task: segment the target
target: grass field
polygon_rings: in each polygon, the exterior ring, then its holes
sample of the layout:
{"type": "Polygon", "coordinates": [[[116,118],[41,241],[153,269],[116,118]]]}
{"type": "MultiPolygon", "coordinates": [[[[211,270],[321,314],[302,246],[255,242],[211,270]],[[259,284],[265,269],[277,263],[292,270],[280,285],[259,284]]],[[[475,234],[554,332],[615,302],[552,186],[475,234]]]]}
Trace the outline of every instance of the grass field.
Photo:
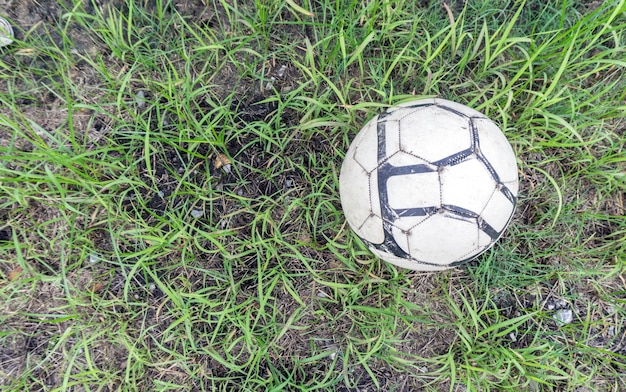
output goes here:
{"type": "Polygon", "coordinates": [[[7,1],[0,13],[15,27],[15,42],[0,49],[0,390],[10,391],[624,391],[626,379],[626,1],[505,1],[315,0],[177,1],[7,1]],[[347,147],[362,125],[385,107],[417,96],[451,99],[482,111],[500,125],[517,153],[521,188],[517,211],[505,236],[480,259],[444,273],[421,273],[400,269],[374,258],[346,224],[339,202],[338,172],[347,147]]]}

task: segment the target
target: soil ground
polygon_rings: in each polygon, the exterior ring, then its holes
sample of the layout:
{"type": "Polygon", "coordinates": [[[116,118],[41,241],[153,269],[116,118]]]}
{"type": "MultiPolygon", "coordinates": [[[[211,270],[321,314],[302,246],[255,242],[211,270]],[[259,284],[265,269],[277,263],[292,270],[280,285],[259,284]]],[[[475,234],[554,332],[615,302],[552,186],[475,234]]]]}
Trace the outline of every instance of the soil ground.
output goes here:
{"type": "MultiPolygon", "coordinates": [[[[67,305],[61,300],[65,295],[61,288],[52,284],[42,284],[25,293],[22,300],[0,306],[4,314],[18,314],[9,325],[0,325],[0,333],[22,332],[0,348],[0,375],[17,375],[37,361],[54,361],[50,354],[56,336],[71,324],[71,320],[43,324],[29,318],[26,314],[44,314],[67,305]]],[[[290,188],[297,194],[309,191],[301,172],[290,170],[271,178],[258,178],[243,165],[235,172],[222,171],[219,185],[248,198],[274,196],[290,188]]],[[[24,31],[39,31],[45,35],[47,25],[59,23],[65,10],[54,1],[18,0],[0,0],[0,10],[19,26],[15,38],[22,39],[24,31]]],[[[575,312],[585,312],[590,304],[597,303],[598,318],[610,317],[614,310],[594,296],[595,290],[581,286],[579,309],[562,301],[548,289],[521,299],[504,290],[496,300],[498,306],[516,316],[518,308],[532,307],[536,303],[553,310],[574,308],[575,312]]],[[[229,74],[227,68],[219,78],[223,84],[223,94],[231,94],[234,88],[238,96],[233,107],[240,122],[260,121],[275,109],[270,103],[258,103],[265,99],[263,86],[258,81],[244,80],[229,74]]],[[[156,181],[162,194],[143,194],[134,196],[148,200],[147,207],[157,214],[181,201],[167,199],[179,185],[168,177],[168,173],[182,168],[211,162],[214,167],[222,164],[207,149],[206,156],[187,163],[174,151],[165,150],[156,168],[156,181]]],[[[425,356],[444,354],[455,335],[451,329],[437,328],[437,323],[450,320],[432,320],[431,327],[425,326],[421,332],[404,338],[402,351],[425,356]]],[[[24,114],[48,131],[56,129],[68,119],[57,109],[63,105],[57,96],[42,94],[36,101],[24,102],[24,114]]],[[[145,289],[150,283],[137,280],[130,289],[138,301],[145,301],[152,310],[148,311],[142,324],[128,326],[139,334],[140,329],[152,325],[151,333],[157,335],[168,326],[166,321],[159,319],[159,308],[162,304],[163,294],[158,288],[145,289]]],[[[77,287],[92,287],[102,274],[110,277],[109,290],[111,296],[121,295],[126,290],[124,272],[91,268],[79,270],[69,275],[70,284],[77,287]]],[[[239,161],[258,168],[272,164],[274,157],[249,140],[235,140],[227,146],[228,152],[239,161]]],[[[37,231],[40,222],[54,222],[55,227],[46,227],[49,231],[64,232],[66,224],[54,209],[42,204],[33,203],[22,223],[37,231]]],[[[214,11],[198,1],[174,1],[173,6],[181,15],[211,26],[214,11]]],[[[94,362],[104,367],[125,369],[127,354],[125,348],[103,343],[94,362]]],[[[231,227],[246,228],[254,218],[254,212],[230,214],[234,207],[226,200],[216,204],[213,219],[218,224],[227,215],[231,227]]],[[[626,356],[626,337],[615,339],[618,334],[625,336],[626,331],[608,331],[589,334],[594,336],[593,345],[626,356]]],[[[274,88],[288,90],[297,85],[302,77],[286,64],[273,64],[267,75],[274,75],[274,88]]],[[[289,331],[280,339],[284,357],[310,356],[308,344],[301,334],[289,331]]],[[[420,288],[406,298],[416,303],[428,303],[429,297],[421,293],[438,291],[436,277],[428,275],[421,278],[414,276],[414,286],[420,288]]],[[[348,318],[343,318],[333,325],[333,330],[312,329],[308,333],[314,333],[318,341],[330,348],[334,346],[334,336],[350,329],[348,318]]],[[[106,131],[108,124],[106,119],[91,118],[88,112],[77,116],[76,121],[93,124],[86,137],[96,144],[106,131]]],[[[85,66],[76,70],[72,79],[85,93],[101,83],[89,67],[85,66]]],[[[77,50],[87,53],[97,53],[107,50],[96,45],[83,30],[69,31],[77,50]]],[[[308,151],[289,151],[291,155],[305,154],[311,160],[332,148],[327,141],[318,136],[308,142],[308,151]]],[[[324,233],[303,233],[297,223],[281,217],[277,220],[288,222],[280,229],[287,235],[294,232],[303,240],[325,241],[324,233]]],[[[310,277],[303,276],[296,289],[302,298],[319,298],[325,295],[310,277]]],[[[48,386],[61,385],[62,370],[47,366],[31,376],[46,381],[48,386]]],[[[403,376],[382,365],[375,372],[383,390],[388,385],[397,385],[403,376]]],[[[532,222],[541,203],[535,200],[521,203],[517,220],[532,222]]],[[[328,277],[340,283],[347,278],[333,273],[332,255],[308,248],[307,252],[319,252],[313,257],[327,261],[328,277]]],[[[145,377],[169,379],[185,378],[181,369],[164,369],[145,377]]],[[[364,369],[351,375],[360,390],[374,390],[364,369]]],[[[200,290],[211,283],[206,276],[193,274],[184,277],[187,282],[200,290]]],[[[94,244],[104,251],[112,249],[106,236],[93,229],[92,234],[94,244]]],[[[124,2],[115,0],[85,1],[87,11],[95,5],[105,10],[108,5],[119,7],[124,2]]],[[[623,201],[606,201],[602,208],[614,215],[623,214],[623,201]]],[[[287,314],[298,305],[289,295],[275,305],[287,314]]],[[[613,232],[608,222],[606,227],[588,227],[599,239],[613,232]]],[[[534,172],[529,172],[523,186],[530,187],[536,182],[546,181],[534,172]]],[[[208,269],[218,266],[219,260],[201,256],[197,259],[208,269]]],[[[52,275],[62,267],[52,263],[38,267],[52,275]]],[[[6,145],[13,137],[0,127],[0,145],[6,145]]],[[[0,229],[0,242],[11,239],[11,228],[0,229]]],[[[211,363],[206,365],[219,377],[221,367],[220,363],[211,363]]],[[[287,112],[281,121],[296,123],[298,117],[287,112]]],[[[314,324],[318,321],[312,316],[301,319],[301,323],[314,324]]],[[[312,372],[339,370],[311,367],[312,372]]],[[[452,274],[451,282],[464,274],[460,271],[452,274]]],[[[519,346],[532,344],[521,339],[514,343],[519,346]]],[[[285,27],[284,35],[300,34],[285,27]]],[[[247,272],[243,267],[234,271],[244,276],[247,272]]],[[[33,147],[25,143],[19,147],[28,151],[33,147]]],[[[10,213],[0,210],[0,220],[10,213]]],[[[246,237],[251,234],[244,229],[239,234],[246,237]]],[[[127,208],[133,208],[133,200],[129,199],[127,208]]],[[[256,288],[252,285],[249,290],[253,296],[256,288]]],[[[589,194],[593,199],[594,193],[590,184],[589,194]]],[[[4,108],[0,108],[0,112],[10,117],[4,108]]],[[[277,215],[288,212],[275,209],[277,215]]],[[[52,36],[60,44],[61,37],[52,36]]],[[[1,271],[9,276],[12,271],[1,271]]],[[[201,171],[197,180],[203,180],[201,171]]],[[[301,267],[292,265],[294,271],[301,267]]]]}

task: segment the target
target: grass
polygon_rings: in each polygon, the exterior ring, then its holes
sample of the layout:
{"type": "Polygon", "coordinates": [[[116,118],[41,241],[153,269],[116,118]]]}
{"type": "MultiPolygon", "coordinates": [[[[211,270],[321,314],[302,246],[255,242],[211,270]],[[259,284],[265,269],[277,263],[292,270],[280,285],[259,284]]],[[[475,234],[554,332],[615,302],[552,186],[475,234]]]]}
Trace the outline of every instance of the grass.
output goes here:
{"type": "Polygon", "coordinates": [[[0,384],[7,390],[145,391],[204,390],[440,390],[619,391],[626,381],[626,223],[625,79],[626,3],[612,0],[595,9],[574,1],[479,1],[423,4],[411,1],[322,1],[210,2],[205,13],[159,0],[154,7],[135,2],[117,8],[70,0],[53,5],[53,22],[17,27],[16,43],[0,50],[0,310],[0,384]],[[338,173],[344,152],[360,126],[383,107],[415,97],[436,95],[476,107],[498,122],[515,148],[520,168],[521,195],[517,213],[504,239],[479,260],[449,272],[425,275],[395,268],[374,258],[348,229],[338,202],[338,173]],[[554,318],[569,309],[574,320],[560,325],[554,318]]]}

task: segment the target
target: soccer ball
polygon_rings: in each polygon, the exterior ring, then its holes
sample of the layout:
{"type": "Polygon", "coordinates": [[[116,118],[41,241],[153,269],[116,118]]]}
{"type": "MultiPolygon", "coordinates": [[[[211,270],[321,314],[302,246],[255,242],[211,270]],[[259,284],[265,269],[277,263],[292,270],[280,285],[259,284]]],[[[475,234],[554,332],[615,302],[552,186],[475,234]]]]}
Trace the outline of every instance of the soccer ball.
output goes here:
{"type": "Polygon", "coordinates": [[[473,259],[490,248],[505,230],[514,212],[518,190],[518,181],[516,160],[512,147],[496,124],[478,111],[461,104],[437,98],[417,100],[392,107],[370,120],[357,135],[348,150],[340,171],[340,195],[342,207],[349,225],[375,255],[386,261],[401,267],[423,271],[437,271],[453,267],[473,259]]]}

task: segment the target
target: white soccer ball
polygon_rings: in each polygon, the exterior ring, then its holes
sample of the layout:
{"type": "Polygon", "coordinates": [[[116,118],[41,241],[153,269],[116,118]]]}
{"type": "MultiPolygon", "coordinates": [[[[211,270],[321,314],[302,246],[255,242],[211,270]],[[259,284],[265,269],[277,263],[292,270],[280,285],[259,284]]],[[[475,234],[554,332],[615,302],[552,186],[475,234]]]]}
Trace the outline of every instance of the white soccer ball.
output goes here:
{"type": "Polygon", "coordinates": [[[4,46],[9,45],[13,42],[14,33],[11,24],[5,19],[1,17],[0,18],[0,47],[4,46]]]}
{"type": "Polygon", "coordinates": [[[494,122],[479,112],[459,103],[434,98],[417,100],[392,107],[370,120],[357,135],[348,150],[340,172],[340,194],[342,207],[349,225],[375,255],[388,262],[404,268],[425,271],[444,270],[471,260],[489,249],[503,233],[514,212],[518,190],[518,173],[514,151],[505,136],[494,122]]]}

